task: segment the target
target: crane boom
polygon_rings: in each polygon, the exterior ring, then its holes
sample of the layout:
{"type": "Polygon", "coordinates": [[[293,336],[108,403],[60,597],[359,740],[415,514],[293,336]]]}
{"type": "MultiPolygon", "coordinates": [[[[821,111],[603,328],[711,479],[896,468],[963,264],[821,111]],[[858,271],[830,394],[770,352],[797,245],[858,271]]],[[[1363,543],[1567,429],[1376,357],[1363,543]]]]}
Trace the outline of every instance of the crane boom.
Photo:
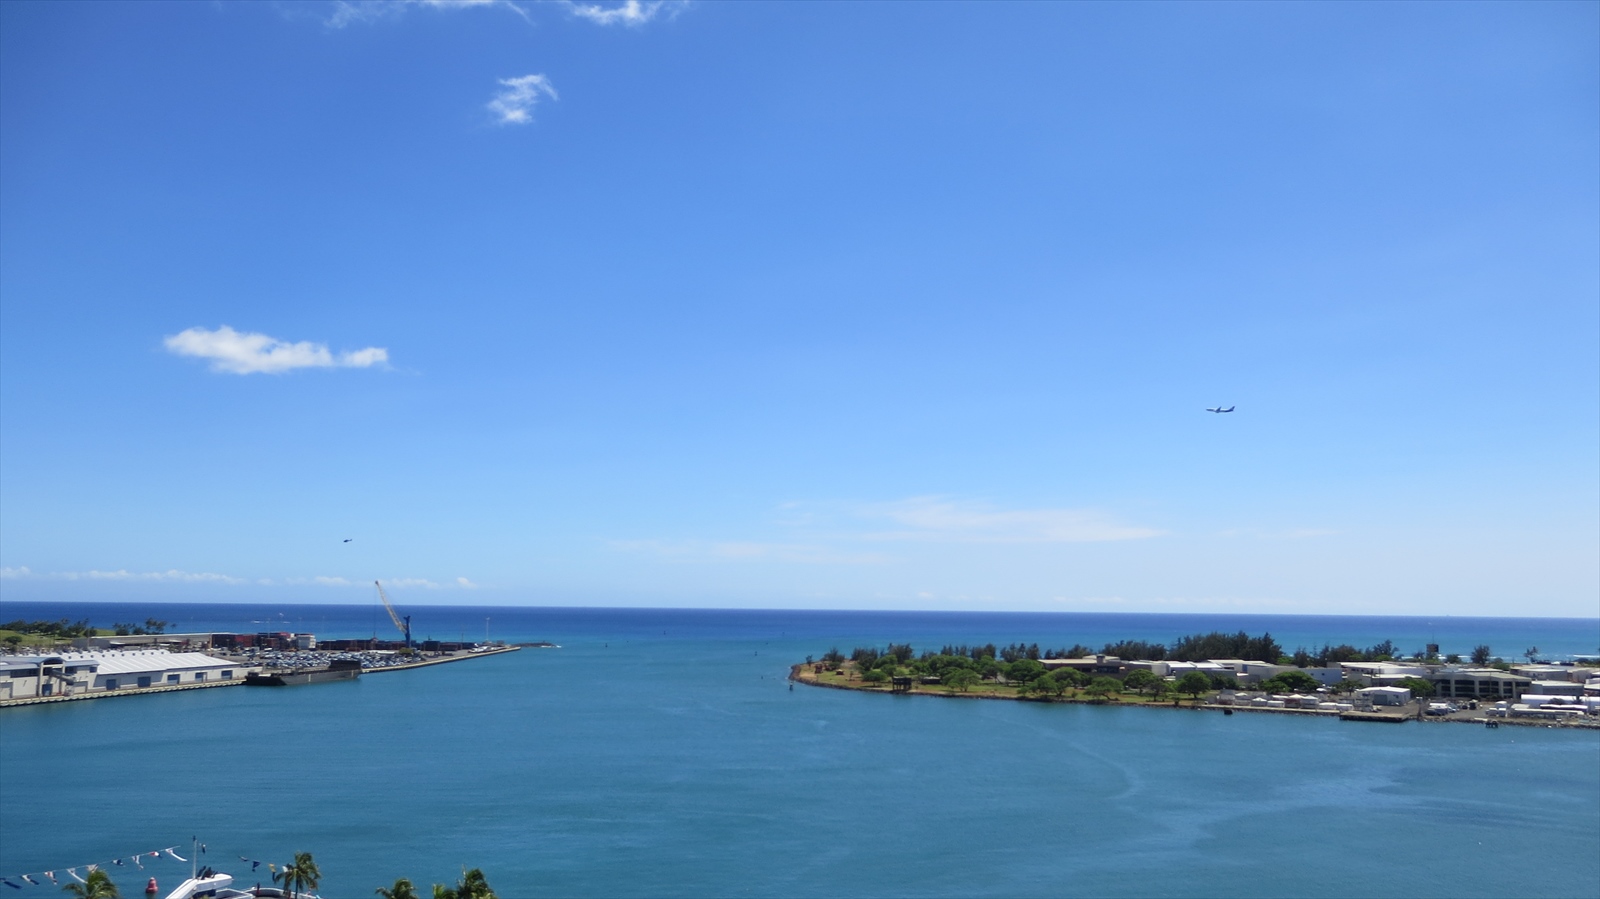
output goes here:
{"type": "Polygon", "coordinates": [[[392,622],[404,637],[406,646],[409,650],[412,646],[412,641],[410,625],[410,616],[400,616],[390,602],[380,583],[375,580],[375,584],[380,599],[392,622]]]}

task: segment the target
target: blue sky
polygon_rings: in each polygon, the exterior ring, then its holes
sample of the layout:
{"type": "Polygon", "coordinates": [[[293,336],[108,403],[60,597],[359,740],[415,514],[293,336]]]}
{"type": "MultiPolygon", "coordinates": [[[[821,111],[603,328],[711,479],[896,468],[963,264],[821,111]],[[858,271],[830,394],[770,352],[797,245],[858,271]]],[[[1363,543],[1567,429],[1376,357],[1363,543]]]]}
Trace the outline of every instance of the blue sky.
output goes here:
{"type": "Polygon", "coordinates": [[[363,603],[378,577],[409,603],[1538,615],[1600,612],[1600,4],[28,3],[0,7],[0,598],[363,603]]]}

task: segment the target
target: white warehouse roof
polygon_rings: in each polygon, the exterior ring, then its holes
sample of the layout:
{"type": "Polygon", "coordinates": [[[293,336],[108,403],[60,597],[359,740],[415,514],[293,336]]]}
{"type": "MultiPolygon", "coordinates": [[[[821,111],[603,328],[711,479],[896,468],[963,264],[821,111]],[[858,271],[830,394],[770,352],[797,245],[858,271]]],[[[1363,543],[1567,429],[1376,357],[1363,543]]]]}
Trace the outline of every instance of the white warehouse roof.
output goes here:
{"type": "Polygon", "coordinates": [[[197,652],[186,652],[174,653],[150,650],[131,652],[97,652],[69,653],[61,655],[66,664],[87,661],[97,663],[97,673],[117,675],[204,669],[242,667],[246,666],[197,652]]]}

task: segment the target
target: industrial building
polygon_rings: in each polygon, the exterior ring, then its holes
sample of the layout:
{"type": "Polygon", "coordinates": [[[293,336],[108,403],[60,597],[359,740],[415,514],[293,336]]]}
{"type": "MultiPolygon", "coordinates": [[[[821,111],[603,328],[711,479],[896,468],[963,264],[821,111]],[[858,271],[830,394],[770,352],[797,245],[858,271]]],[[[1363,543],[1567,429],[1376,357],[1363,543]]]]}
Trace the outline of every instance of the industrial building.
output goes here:
{"type": "Polygon", "coordinates": [[[0,701],[49,697],[78,696],[165,687],[173,687],[242,682],[246,674],[260,670],[259,666],[227,660],[196,652],[168,652],[160,650],[76,652],[45,655],[18,655],[0,656],[0,701]]]}

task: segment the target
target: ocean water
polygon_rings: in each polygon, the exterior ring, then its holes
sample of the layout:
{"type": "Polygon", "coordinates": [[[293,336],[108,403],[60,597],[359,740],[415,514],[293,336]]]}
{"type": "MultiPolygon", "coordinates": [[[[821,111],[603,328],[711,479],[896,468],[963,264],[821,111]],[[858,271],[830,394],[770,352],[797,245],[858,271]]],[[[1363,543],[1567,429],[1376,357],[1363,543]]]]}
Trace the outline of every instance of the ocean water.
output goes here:
{"type": "MultiPolygon", "coordinates": [[[[1447,653],[1485,642],[1509,657],[1534,644],[1547,656],[1593,652],[1600,630],[1593,620],[1298,618],[1255,616],[1090,616],[414,607],[417,636],[481,638],[485,623],[494,639],[555,641],[563,646],[306,688],[208,690],[0,711],[0,877],[77,866],[201,839],[213,866],[247,878],[243,857],[273,861],[314,852],[326,897],[365,897],[403,875],[420,884],[453,883],[463,867],[480,867],[505,896],[1600,896],[1600,733],[1440,724],[1367,725],[1290,717],[871,695],[786,685],[787,665],[835,645],[1010,641],[1063,645],[1129,638],[1168,640],[1193,630],[1271,630],[1282,644],[1439,642],[1447,653]]],[[[249,630],[279,613],[329,638],[372,633],[370,608],[161,606],[158,614],[188,629],[249,630]]],[[[3,602],[0,617],[100,617],[82,603],[64,607],[3,602]]],[[[189,867],[169,859],[149,865],[166,889],[189,867]]],[[[139,895],[146,873],[114,871],[125,895],[139,895]]],[[[49,884],[4,894],[61,895],[49,884]]]]}

